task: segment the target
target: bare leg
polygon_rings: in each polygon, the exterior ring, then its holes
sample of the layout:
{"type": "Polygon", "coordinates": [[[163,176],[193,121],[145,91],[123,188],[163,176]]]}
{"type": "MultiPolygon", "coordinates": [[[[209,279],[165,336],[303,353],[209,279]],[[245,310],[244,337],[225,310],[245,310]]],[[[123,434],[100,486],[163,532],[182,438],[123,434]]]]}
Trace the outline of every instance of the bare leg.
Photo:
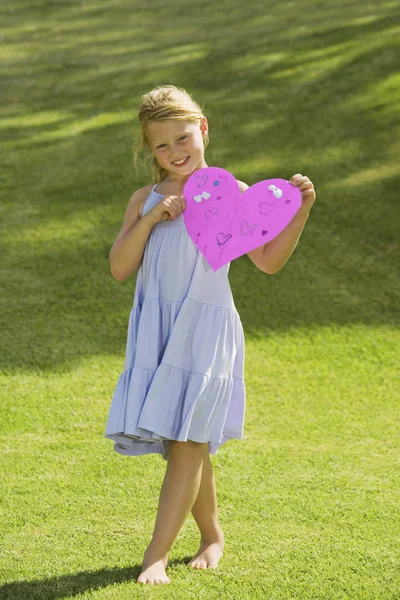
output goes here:
{"type": "Polygon", "coordinates": [[[203,447],[209,445],[190,441],[184,442],[178,442],[169,440],[168,463],[160,494],[157,516],[152,539],[145,553],[141,573],[136,582],[154,584],[170,582],[165,572],[168,551],[171,547],[187,517],[195,501],[200,486],[204,453],[203,447]]]}
{"type": "Polygon", "coordinates": [[[199,528],[201,534],[200,547],[198,551],[189,563],[194,568],[215,568],[223,553],[224,541],[224,535],[218,522],[216,488],[215,477],[208,451],[208,444],[205,449],[205,454],[203,462],[202,476],[199,491],[195,502],[192,508],[192,514],[199,528]]]}
{"type": "Polygon", "coordinates": [[[199,528],[201,535],[201,541],[208,541],[218,537],[222,533],[218,521],[217,506],[216,487],[215,476],[208,452],[206,448],[203,464],[202,476],[199,491],[191,511],[194,518],[199,528]]]}

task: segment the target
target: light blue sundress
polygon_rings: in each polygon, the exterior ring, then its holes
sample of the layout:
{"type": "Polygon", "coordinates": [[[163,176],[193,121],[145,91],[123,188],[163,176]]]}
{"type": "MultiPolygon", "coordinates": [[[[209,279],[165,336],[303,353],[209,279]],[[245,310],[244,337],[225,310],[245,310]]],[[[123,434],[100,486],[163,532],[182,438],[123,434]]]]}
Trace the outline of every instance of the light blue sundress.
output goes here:
{"type": "MultiPolygon", "coordinates": [[[[133,305],[129,318],[124,369],[115,388],[107,420],[105,437],[114,441],[114,450],[121,454],[135,456],[158,452],[168,461],[168,440],[209,442],[209,453],[216,454],[221,445],[232,438],[243,439],[246,396],[244,377],[245,344],[242,323],[233,301],[228,275],[230,263],[214,272],[189,236],[181,213],[174,221],[161,221],[154,226],[147,240],[141,265],[137,273],[133,305]]],[[[142,212],[144,216],[163,196],[155,191],[155,184],[145,202],[142,212]]]]}

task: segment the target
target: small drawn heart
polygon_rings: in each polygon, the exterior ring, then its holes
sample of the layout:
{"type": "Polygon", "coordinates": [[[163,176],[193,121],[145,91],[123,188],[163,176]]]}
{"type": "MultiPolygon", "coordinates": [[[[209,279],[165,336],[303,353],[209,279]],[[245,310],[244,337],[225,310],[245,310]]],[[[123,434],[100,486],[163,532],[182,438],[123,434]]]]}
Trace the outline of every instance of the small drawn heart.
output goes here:
{"type": "Polygon", "coordinates": [[[226,236],[221,232],[220,232],[217,237],[217,242],[219,246],[223,245],[224,244],[232,238],[232,236],[231,234],[227,234],[226,236]]]}
{"type": "Polygon", "coordinates": [[[249,225],[247,221],[245,221],[241,223],[241,235],[246,235],[249,233],[253,233],[253,231],[257,226],[257,224],[255,224],[249,225]],[[243,224],[245,223],[246,225],[243,224]]]}
{"type": "Polygon", "coordinates": [[[205,174],[201,176],[196,176],[196,182],[198,187],[202,187],[205,185],[208,180],[207,174],[206,176],[205,174]]]}
{"type": "Polygon", "coordinates": [[[205,211],[205,216],[207,220],[211,218],[213,216],[218,213],[218,209],[215,207],[211,208],[213,209],[209,209],[205,211]]]}
{"type": "Polygon", "coordinates": [[[273,211],[275,207],[275,203],[263,202],[261,203],[260,204],[260,213],[264,215],[265,215],[273,211]]]}
{"type": "Polygon", "coordinates": [[[263,230],[262,233],[263,236],[267,234],[269,232],[267,230],[263,230]]]}

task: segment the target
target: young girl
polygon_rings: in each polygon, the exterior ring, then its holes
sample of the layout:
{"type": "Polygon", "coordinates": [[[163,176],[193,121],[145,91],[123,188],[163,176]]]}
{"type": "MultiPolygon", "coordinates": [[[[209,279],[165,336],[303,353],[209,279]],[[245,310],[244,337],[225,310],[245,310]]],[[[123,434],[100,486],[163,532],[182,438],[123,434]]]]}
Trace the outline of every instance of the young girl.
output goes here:
{"type": "MultiPolygon", "coordinates": [[[[187,233],[182,213],[186,207],[182,193],[186,182],[194,171],[207,167],[204,156],[208,143],[208,122],[201,109],[185,90],[171,86],[159,86],[143,96],[139,112],[141,130],[140,149],[148,148],[153,156],[153,184],[136,191],[129,200],[122,227],[110,251],[110,269],[115,280],[124,281],[137,271],[136,289],[128,327],[125,365],[114,392],[104,436],[114,441],[114,449],[121,454],[136,456],[151,453],[159,453],[167,462],[152,539],[144,555],[142,571],[136,582],[154,584],[171,582],[165,572],[170,549],[191,510],[200,531],[200,548],[189,564],[194,568],[215,568],[223,552],[224,536],[218,521],[215,479],[209,453],[216,454],[221,445],[231,439],[242,439],[245,412],[244,339],[242,324],[234,303],[228,278],[229,263],[214,273],[187,233]]],[[[276,272],[292,251],[305,223],[304,216],[284,242],[267,264],[263,247],[247,254],[263,272],[276,272]]],[[[293,185],[305,183],[295,175],[293,185]]],[[[244,182],[238,182],[242,192],[248,187],[244,182]]]]}

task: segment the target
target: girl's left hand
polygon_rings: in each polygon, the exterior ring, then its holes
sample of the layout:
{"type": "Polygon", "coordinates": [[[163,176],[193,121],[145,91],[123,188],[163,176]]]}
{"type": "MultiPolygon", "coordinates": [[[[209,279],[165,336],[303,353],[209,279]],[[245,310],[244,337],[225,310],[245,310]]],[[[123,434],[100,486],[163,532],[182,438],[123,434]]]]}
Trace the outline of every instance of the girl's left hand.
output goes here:
{"type": "Polygon", "coordinates": [[[314,202],[316,198],[316,196],[313,184],[307,176],[303,176],[300,174],[295,174],[288,182],[294,186],[299,187],[302,197],[302,205],[296,214],[309,213],[314,202]]]}

